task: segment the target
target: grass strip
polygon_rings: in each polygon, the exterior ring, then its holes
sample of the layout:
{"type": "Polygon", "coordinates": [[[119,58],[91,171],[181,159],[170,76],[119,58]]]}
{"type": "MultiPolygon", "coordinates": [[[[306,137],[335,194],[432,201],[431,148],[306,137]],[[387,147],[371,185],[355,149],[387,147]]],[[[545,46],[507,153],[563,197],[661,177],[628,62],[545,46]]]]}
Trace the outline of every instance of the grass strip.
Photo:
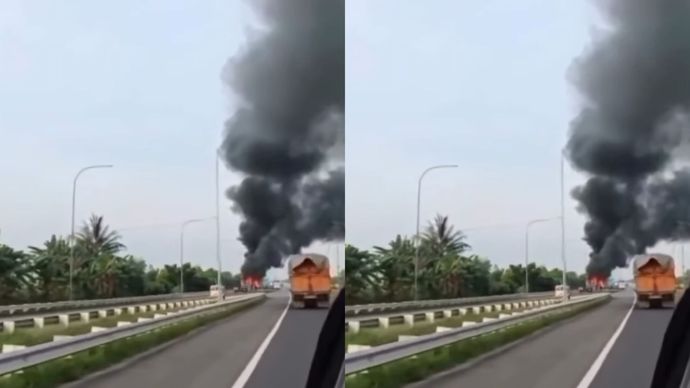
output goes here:
{"type": "Polygon", "coordinates": [[[115,327],[119,321],[135,322],[139,318],[151,318],[155,314],[177,312],[185,307],[176,307],[178,308],[157,311],[139,312],[133,314],[129,313],[124,313],[120,315],[112,315],[102,318],[91,318],[89,322],[83,321],[71,321],[68,326],[57,324],[46,325],[42,328],[33,327],[29,328],[17,328],[14,333],[0,333],[0,345],[5,344],[32,346],[47,342],[51,342],[54,335],[69,335],[74,336],[89,333],[93,326],[106,327],[115,327]]]}
{"type": "Polygon", "coordinates": [[[498,311],[477,313],[469,312],[464,315],[458,315],[447,318],[436,318],[433,322],[427,321],[415,322],[414,326],[410,326],[402,324],[398,325],[393,325],[387,328],[361,328],[359,332],[355,333],[346,332],[346,345],[353,344],[361,345],[378,346],[397,341],[399,335],[415,335],[417,336],[435,333],[438,326],[455,328],[462,326],[462,323],[468,321],[481,322],[484,317],[496,318],[501,314],[520,312],[526,310],[526,308],[498,311]]]}
{"type": "Polygon", "coordinates": [[[25,369],[22,372],[0,377],[0,388],[47,388],[77,380],[87,375],[120,362],[130,357],[188,333],[193,330],[205,325],[228,317],[265,301],[265,297],[230,305],[222,310],[202,316],[190,318],[179,323],[143,334],[116,341],[94,348],[73,354],[70,358],[61,358],[25,369]]]}
{"type": "Polygon", "coordinates": [[[351,388],[394,388],[422,380],[442,371],[446,370],[533,333],[554,323],[599,306],[610,301],[610,297],[598,300],[579,306],[575,306],[566,310],[530,320],[518,325],[510,327],[504,330],[462,341],[446,346],[417,354],[415,358],[408,358],[381,365],[356,374],[348,375],[346,379],[346,387],[351,388]]]}

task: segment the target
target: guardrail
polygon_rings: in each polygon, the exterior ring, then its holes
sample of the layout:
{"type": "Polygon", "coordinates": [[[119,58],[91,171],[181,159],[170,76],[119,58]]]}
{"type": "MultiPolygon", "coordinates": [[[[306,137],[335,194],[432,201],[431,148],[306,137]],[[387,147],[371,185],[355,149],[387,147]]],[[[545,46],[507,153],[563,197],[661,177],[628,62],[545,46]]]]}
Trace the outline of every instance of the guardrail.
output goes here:
{"type": "Polygon", "coordinates": [[[45,343],[6,353],[0,353],[0,375],[16,372],[23,369],[99,346],[118,340],[141,334],[197,316],[201,314],[206,314],[227,306],[249,300],[264,297],[264,294],[250,294],[235,297],[231,300],[218,302],[210,305],[202,306],[150,320],[112,328],[57,341],[45,343]]]}
{"type": "Polygon", "coordinates": [[[451,306],[430,307],[423,310],[392,312],[388,312],[379,314],[354,316],[346,318],[346,328],[348,332],[357,333],[362,327],[380,327],[387,328],[393,324],[405,324],[412,327],[418,321],[433,322],[438,318],[450,318],[454,316],[463,316],[470,313],[477,314],[517,310],[523,308],[528,308],[560,302],[562,298],[554,297],[552,293],[547,296],[515,299],[502,300],[490,302],[486,300],[481,304],[466,304],[451,306]]]}
{"type": "Polygon", "coordinates": [[[429,308],[487,303],[520,299],[540,298],[546,296],[554,295],[553,291],[548,292],[542,292],[499,295],[480,297],[470,297],[449,299],[426,300],[383,303],[345,306],[346,316],[366,315],[367,314],[422,309],[429,308]]]}
{"type": "Polygon", "coordinates": [[[596,294],[586,296],[563,303],[539,308],[532,311],[519,313],[509,317],[435,333],[403,341],[386,344],[346,354],[345,359],[345,374],[355,373],[394,361],[413,356],[417,354],[448,345],[474,337],[490,333],[562,309],[591,302],[598,299],[609,297],[609,294],[596,294]]]}
{"type": "Polygon", "coordinates": [[[81,307],[98,306],[109,306],[121,304],[135,303],[152,301],[176,299],[191,299],[204,297],[209,295],[208,291],[200,292],[152,295],[136,297],[127,297],[119,298],[99,299],[64,301],[45,303],[19,304],[11,305],[0,305],[0,317],[9,316],[19,314],[25,314],[43,311],[53,311],[71,309],[77,309],[81,307]]]}
{"type": "Polygon", "coordinates": [[[128,304],[117,304],[119,305],[84,307],[77,310],[62,310],[39,312],[32,314],[11,315],[6,317],[0,317],[0,325],[2,332],[9,333],[14,332],[17,327],[35,327],[42,328],[47,324],[61,324],[66,327],[73,321],[88,322],[93,318],[105,318],[109,316],[119,316],[125,312],[132,314],[155,311],[162,311],[175,308],[183,307],[196,306],[215,302],[219,299],[210,297],[207,293],[202,297],[191,297],[179,299],[168,298],[161,300],[156,300],[131,302],[128,304]]]}

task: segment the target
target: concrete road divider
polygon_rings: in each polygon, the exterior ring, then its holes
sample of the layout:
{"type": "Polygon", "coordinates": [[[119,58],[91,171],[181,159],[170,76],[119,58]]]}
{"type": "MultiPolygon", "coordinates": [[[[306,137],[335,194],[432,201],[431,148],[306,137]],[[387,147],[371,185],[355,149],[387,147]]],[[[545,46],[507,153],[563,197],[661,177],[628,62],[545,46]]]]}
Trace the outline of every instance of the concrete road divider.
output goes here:
{"type": "Polygon", "coordinates": [[[159,318],[109,328],[97,327],[91,327],[92,332],[67,339],[45,343],[15,350],[5,354],[4,349],[7,345],[3,345],[3,352],[0,356],[0,375],[16,372],[26,368],[59,358],[65,357],[88,349],[107,344],[111,342],[142,334],[195,317],[213,313],[235,304],[266,297],[261,293],[254,293],[234,297],[227,300],[192,308],[174,315],[169,315],[159,318]]]}
{"type": "Polygon", "coordinates": [[[551,293],[548,298],[535,300],[510,302],[506,304],[500,303],[450,308],[448,307],[432,308],[425,310],[383,314],[379,315],[362,315],[346,318],[346,323],[347,331],[351,333],[358,333],[363,327],[371,327],[388,328],[392,325],[401,324],[408,326],[414,326],[416,322],[432,323],[439,319],[450,318],[454,316],[463,316],[471,314],[478,315],[485,313],[491,313],[519,309],[532,308],[538,306],[545,306],[563,302],[561,298],[555,299],[551,293]]]}
{"type": "Polygon", "coordinates": [[[553,295],[553,292],[536,292],[538,293],[520,294],[514,294],[480,297],[472,297],[449,299],[432,300],[410,301],[346,306],[346,317],[352,317],[362,315],[380,314],[398,312],[428,309],[444,307],[456,307],[466,305],[493,304],[496,302],[501,302],[515,300],[522,300],[534,298],[545,298],[553,295]]]}
{"type": "Polygon", "coordinates": [[[218,302],[217,298],[210,298],[205,294],[205,298],[191,301],[186,300],[167,303],[153,304],[144,304],[138,303],[127,306],[95,307],[85,307],[80,310],[53,312],[43,312],[32,315],[25,315],[17,314],[10,316],[0,318],[0,324],[4,333],[13,333],[19,327],[31,327],[42,328],[49,324],[59,324],[63,326],[68,326],[73,321],[88,322],[95,318],[104,318],[110,315],[117,316],[122,315],[124,311],[130,314],[135,314],[150,311],[162,311],[168,308],[175,308],[183,305],[188,306],[198,306],[210,304],[218,302]]]}
{"type": "Polygon", "coordinates": [[[132,304],[150,303],[156,301],[161,301],[209,298],[209,292],[193,292],[182,294],[169,294],[132,297],[101,299],[85,300],[65,301],[45,303],[39,303],[12,305],[0,305],[0,317],[7,317],[19,315],[33,315],[41,313],[75,310],[97,307],[101,307],[132,304]]]}

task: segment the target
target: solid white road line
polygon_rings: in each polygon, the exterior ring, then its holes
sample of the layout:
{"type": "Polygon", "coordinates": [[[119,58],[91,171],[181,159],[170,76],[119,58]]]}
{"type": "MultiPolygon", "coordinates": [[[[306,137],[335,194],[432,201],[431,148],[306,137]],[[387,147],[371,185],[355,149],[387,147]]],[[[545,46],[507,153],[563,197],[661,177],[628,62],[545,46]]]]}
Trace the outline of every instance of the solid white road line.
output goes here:
{"type": "Polygon", "coordinates": [[[274,326],[257,350],[238,378],[231,387],[233,388],[243,388],[252,374],[265,351],[278,330],[291,304],[291,298],[290,296],[288,303],[274,326]]]}
{"type": "Polygon", "coordinates": [[[635,295],[633,302],[629,310],[617,329],[602,350],[576,388],[588,388],[596,376],[603,364],[608,354],[623,330],[629,318],[635,307],[637,300],[637,296],[635,295]]]}

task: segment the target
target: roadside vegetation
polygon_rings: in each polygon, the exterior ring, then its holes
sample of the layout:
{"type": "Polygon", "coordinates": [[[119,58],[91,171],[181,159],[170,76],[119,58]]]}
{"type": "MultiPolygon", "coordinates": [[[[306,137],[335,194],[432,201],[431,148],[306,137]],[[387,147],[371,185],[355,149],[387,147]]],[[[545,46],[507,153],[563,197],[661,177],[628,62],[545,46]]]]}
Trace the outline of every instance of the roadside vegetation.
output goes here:
{"type": "Polygon", "coordinates": [[[604,299],[589,303],[528,321],[497,332],[458,342],[451,345],[418,354],[414,357],[396,361],[355,374],[346,377],[346,387],[351,388],[363,388],[367,387],[388,388],[396,388],[415,382],[423,380],[435,374],[462,364],[472,359],[527,336],[554,323],[584,312],[608,302],[611,298],[602,298],[604,299]]]}
{"type": "Polygon", "coordinates": [[[194,317],[177,324],[172,325],[144,334],[117,341],[85,351],[73,354],[69,359],[65,358],[53,360],[24,370],[20,373],[0,377],[0,388],[47,388],[77,380],[87,375],[115,364],[135,355],[188,333],[197,328],[228,317],[238,312],[264,302],[266,297],[258,299],[234,304],[217,312],[206,315],[194,317]]]}
{"type": "MultiPolygon", "coordinates": [[[[471,248],[462,232],[455,229],[450,223],[448,217],[439,216],[429,223],[421,237],[419,259],[418,285],[420,299],[438,299],[509,294],[519,292],[524,289],[525,269],[524,265],[510,265],[506,268],[500,268],[485,258],[469,253],[471,248]]],[[[385,246],[377,246],[370,250],[363,250],[351,245],[346,245],[346,304],[378,303],[414,300],[414,277],[415,247],[413,238],[399,235],[385,246]]],[[[557,268],[549,269],[530,262],[528,269],[530,292],[553,291],[555,286],[561,283],[562,271],[557,268]]],[[[568,272],[566,278],[571,288],[583,287],[585,283],[585,275],[574,272],[568,272]]]]}
{"type": "MultiPolygon", "coordinates": [[[[73,282],[75,299],[91,299],[164,294],[179,290],[180,269],[179,265],[168,265],[158,268],[149,265],[142,259],[123,253],[125,248],[117,231],[110,229],[105,223],[103,217],[94,215],[83,226],[75,237],[73,282]]],[[[14,249],[0,243],[0,305],[19,303],[50,302],[69,299],[69,274],[70,246],[67,238],[53,235],[40,246],[33,246],[24,251],[14,249]]],[[[185,292],[208,291],[210,286],[216,283],[217,273],[216,269],[206,269],[186,263],[183,267],[185,292]]],[[[226,288],[238,287],[240,283],[240,275],[223,272],[221,279],[226,288]]]]}
{"type": "MultiPolygon", "coordinates": [[[[388,328],[361,328],[359,332],[355,333],[346,333],[346,344],[350,344],[376,346],[397,341],[399,335],[425,335],[434,333],[438,326],[454,328],[462,326],[463,322],[472,321],[477,322],[481,322],[483,318],[497,318],[500,313],[505,313],[508,311],[498,311],[494,312],[485,312],[477,314],[470,312],[465,315],[459,315],[446,318],[436,318],[434,322],[421,321],[415,322],[414,326],[408,326],[403,324],[397,325],[392,325],[388,328]]],[[[524,308],[511,310],[509,312],[517,312],[526,310],[524,308]]]]}

